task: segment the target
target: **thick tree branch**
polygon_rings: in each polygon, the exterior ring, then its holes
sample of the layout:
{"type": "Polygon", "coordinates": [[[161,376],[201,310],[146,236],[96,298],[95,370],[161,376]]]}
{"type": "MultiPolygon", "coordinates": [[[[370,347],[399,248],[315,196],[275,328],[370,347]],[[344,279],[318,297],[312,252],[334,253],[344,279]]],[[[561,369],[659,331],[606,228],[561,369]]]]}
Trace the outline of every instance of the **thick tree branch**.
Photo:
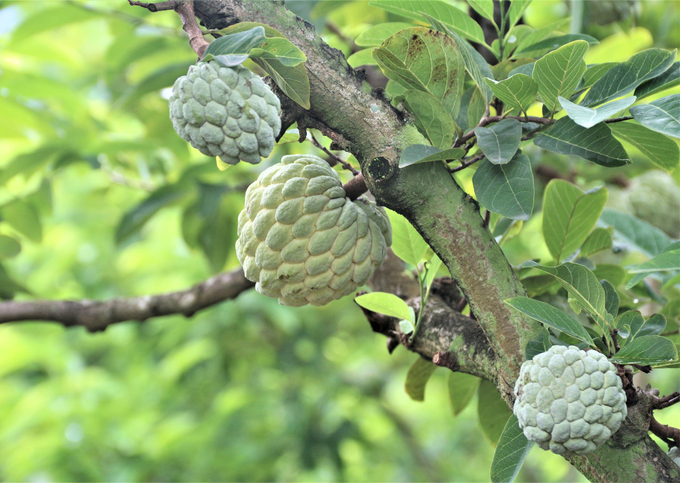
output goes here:
{"type": "Polygon", "coordinates": [[[229,272],[225,272],[212,277],[187,290],[151,296],[128,298],[118,298],[105,301],[84,300],[80,301],[12,301],[0,303],[0,323],[23,321],[39,321],[58,322],[67,327],[82,326],[91,332],[101,331],[111,324],[132,320],[141,321],[154,317],[175,314],[182,314],[188,317],[200,310],[237,296],[244,291],[251,288],[255,285],[245,278],[241,268],[229,272]]]}

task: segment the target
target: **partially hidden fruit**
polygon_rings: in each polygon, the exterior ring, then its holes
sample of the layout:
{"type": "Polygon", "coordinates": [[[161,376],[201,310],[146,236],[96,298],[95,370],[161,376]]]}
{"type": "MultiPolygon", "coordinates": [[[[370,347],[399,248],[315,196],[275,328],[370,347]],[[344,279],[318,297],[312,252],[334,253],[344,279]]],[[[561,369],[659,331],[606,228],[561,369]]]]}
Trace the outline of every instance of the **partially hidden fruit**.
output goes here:
{"type": "Polygon", "coordinates": [[[307,304],[322,305],[349,294],[366,282],[372,273],[383,261],[391,241],[391,227],[385,211],[364,197],[352,201],[347,198],[338,174],[322,159],[311,155],[291,155],[283,157],[281,163],[265,170],[247,190],[244,210],[239,215],[238,226],[237,255],[249,280],[256,282],[256,290],[265,295],[277,298],[282,305],[299,306],[307,304]]]}
{"type": "Polygon", "coordinates": [[[224,67],[214,60],[190,66],[188,73],[175,81],[169,101],[171,122],[178,134],[200,152],[208,156],[218,156],[224,163],[235,164],[242,160],[255,165],[263,158],[270,155],[281,127],[280,115],[280,101],[264,83],[261,78],[242,66],[224,67]]]}
{"type": "Polygon", "coordinates": [[[547,351],[537,355],[522,364],[514,392],[516,397],[513,410],[526,437],[543,449],[562,455],[590,453],[606,441],[616,432],[627,415],[626,396],[614,365],[602,354],[593,350],[584,351],[574,346],[553,346],[547,351]]]}

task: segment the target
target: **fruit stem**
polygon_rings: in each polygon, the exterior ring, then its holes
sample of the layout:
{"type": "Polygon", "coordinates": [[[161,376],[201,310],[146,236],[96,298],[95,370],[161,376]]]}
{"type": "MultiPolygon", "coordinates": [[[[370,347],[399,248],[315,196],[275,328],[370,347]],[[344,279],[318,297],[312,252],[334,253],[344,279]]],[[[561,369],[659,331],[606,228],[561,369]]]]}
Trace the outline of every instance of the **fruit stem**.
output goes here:
{"type": "Polygon", "coordinates": [[[343,187],[346,193],[346,195],[350,200],[354,201],[360,196],[368,191],[368,188],[366,184],[362,173],[359,174],[346,183],[343,187]]]}

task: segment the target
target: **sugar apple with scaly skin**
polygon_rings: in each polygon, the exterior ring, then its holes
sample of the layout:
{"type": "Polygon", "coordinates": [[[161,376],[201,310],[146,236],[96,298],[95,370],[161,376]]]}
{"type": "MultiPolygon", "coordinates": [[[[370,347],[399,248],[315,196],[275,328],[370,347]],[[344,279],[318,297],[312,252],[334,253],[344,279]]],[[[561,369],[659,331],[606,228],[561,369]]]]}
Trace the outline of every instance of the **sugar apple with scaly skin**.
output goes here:
{"type": "Polygon", "coordinates": [[[239,159],[252,164],[258,164],[262,158],[270,155],[281,127],[280,115],[280,101],[264,83],[261,78],[242,66],[225,67],[213,60],[190,67],[188,73],[175,81],[170,99],[170,117],[177,133],[199,151],[208,156],[219,156],[222,161],[229,164],[237,164],[239,159]]]}
{"type": "Polygon", "coordinates": [[[246,278],[256,283],[256,290],[265,295],[277,298],[282,305],[301,306],[306,304],[323,305],[349,294],[366,282],[372,273],[384,260],[387,248],[391,243],[391,226],[384,210],[362,196],[354,202],[347,198],[338,174],[322,159],[312,155],[291,155],[283,157],[281,163],[265,170],[247,190],[244,210],[239,214],[238,225],[237,256],[244,269],[246,278]]]}
{"type": "Polygon", "coordinates": [[[514,391],[516,398],[513,410],[527,439],[536,442],[541,448],[561,455],[582,454],[590,453],[606,441],[616,432],[627,415],[626,396],[615,366],[602,354],[593,350],[584,351],[575,346],[554,346],[522,364],[514,391]]]}

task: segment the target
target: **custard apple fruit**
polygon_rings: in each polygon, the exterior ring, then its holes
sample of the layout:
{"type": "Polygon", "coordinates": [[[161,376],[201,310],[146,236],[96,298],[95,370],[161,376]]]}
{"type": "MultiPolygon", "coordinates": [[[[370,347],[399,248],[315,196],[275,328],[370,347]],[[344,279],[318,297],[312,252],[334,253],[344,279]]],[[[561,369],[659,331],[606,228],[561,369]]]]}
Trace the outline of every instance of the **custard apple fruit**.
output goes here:
{"type": "Polygon", "coordinates": [[[372,273],[382,262],[391,243],[391,226],[385,211],[363,196],[354,201],[347,198],[338,174],[322,159],[312,155],[291,155],[283,157],[281,163],[265,170],[247,190],[244,210],[239,214],[238,225],[237,255],[247,278],[256,283],[256,290],[265,295],[277,298],[282,305],[301,306],[307,304],[322,305],[349,294],[366,282],[372,273]]]}
{"type": "Polygon", "coordinates": [[[536,442],[541,448],[561,455],[582,454],[590,453],[606,441],[616,432],[627,415],[626,396],[614,365],[602,354],[593,350],[584,351],[574,346],[553,346],[547,351],[537,355],[522,364],[514,391],[516,398],[513,410],[527,439],[536,442]]]}
{"type": "Polygon", "coordinates": [[[280,115],[280,101],[258,76],[241,66],[225,67],[213,60],[190,67],[188,73],[175,81],[169,101],[171,118],[174,128],[181,137],[206,156],[217,156],[225,163],[236,164],[241,160],[254,164],[260,163],[261,157],[269,156],[281,127],[280,115]]]}

